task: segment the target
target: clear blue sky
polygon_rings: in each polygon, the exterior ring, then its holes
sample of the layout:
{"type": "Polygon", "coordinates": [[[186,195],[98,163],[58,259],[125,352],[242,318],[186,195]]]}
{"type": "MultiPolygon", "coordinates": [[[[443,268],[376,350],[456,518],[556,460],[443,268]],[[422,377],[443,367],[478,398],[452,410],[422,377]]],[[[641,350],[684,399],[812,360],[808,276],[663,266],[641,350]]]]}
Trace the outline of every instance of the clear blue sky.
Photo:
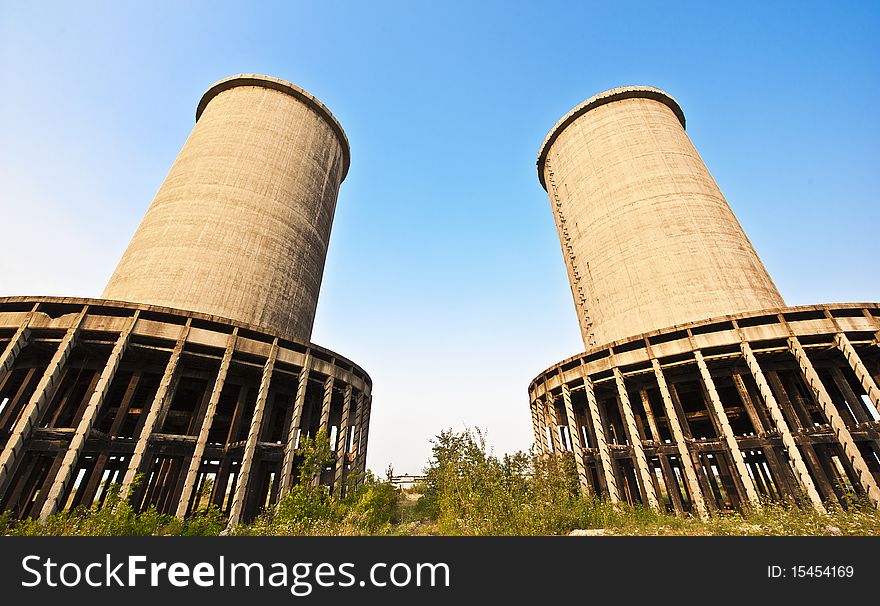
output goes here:
{"type": "Polygon", "coordinates": [[[380,472],[391,462],[399,473],[420,471],[430,452],[429,439],[445,427],[482,426],[498,452],[527,448],[532,438],[526,388],[537,372],[583,349],[547,198],[536,177],[535,157],[546,132],[568,109],[597,92],[620,85],[647,84],[665,89],[681,102],[692,138],[789,304],[880,300],[878,233],[880,2],[666,2],[634,3],[594,2],[66,2],[4,2],[0,14],[0,294],[98,295],[193,125],[197,100],[214,81],[239,72],[264,73],[289,80],[314,93],[337,115],[352,143],[352,169],[341,189],[313,340],[351,358],[370,372],[376,385],[368,466],[380,472]]]}

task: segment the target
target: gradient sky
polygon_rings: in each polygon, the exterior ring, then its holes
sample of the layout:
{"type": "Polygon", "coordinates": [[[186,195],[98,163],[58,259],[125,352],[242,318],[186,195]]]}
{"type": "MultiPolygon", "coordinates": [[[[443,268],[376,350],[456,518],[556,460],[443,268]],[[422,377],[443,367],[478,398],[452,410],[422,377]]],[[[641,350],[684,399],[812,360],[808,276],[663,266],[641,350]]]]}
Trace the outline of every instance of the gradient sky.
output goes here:
{"type": "Polygon", "coordinates": [[[538,372],[583,349],[547,196],[536,179],[535,154],[548,131],[569,109],[594,94],[620,85],[645,84],[663,88],[682,103],[691,138],[737,214],[788,304],[880,300],[878,261],[880,122],[880,2],[668,2],[420,2],[0,2],[0,295],[98,296],[193,125],[197,101],[213,82],[236,73],[264,73],[291,81],[316,95],[339,118],[352,144],[352,168],[341,190],[312,340],[358,362],[375,380],[368,467],[381,473],[390,462],[397,472],[419,472],[430,454],[430,439],[445,428],[483,427],[497,453],[528,448],[532,438],[526,386],[538,372]]]}

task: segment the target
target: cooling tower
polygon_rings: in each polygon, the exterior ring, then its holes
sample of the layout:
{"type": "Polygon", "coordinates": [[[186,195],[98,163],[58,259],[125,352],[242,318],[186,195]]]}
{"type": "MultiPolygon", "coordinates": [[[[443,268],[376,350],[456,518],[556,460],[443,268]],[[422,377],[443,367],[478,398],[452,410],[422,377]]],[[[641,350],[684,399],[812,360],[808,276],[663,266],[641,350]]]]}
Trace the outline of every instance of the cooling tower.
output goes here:
{"type": "Polygon", "coordinates": [[[602,93],[577,106],[552,129],[540,151],[538,163],[539,180],[548,192],[567,266],[585,347],[601,345],[638,334],[716,316],[783,306],[783,300],[725,199],[684,130],[684,116],[676,101],[661,90],[647,87],[625,87],[602,93]]]}
{"type": "Polygon", "coordinates": [[[787,307],[684,130],[684,114],[675,99],[651,87],[625,87],[599,94],[573,109],[551,131],[539,152],[538,175],[549,195],[586,350],[545,370],[528,386],[536,450],[542,454],[572,452],[582,492],[682,515],[706,517],[716,510],[759,509],[768,500],[802,504],[824,513],[829,505],[848,507],[854,493],[880,508],[880,306],[872,303],[787,307]]]}
{"type": "Polygon", "coordinates": [[[102,298],[164,306],[204,313],[260,326],[272,332],[305,340],[310,339],[339,187],[349,168],[349,145],[341,127],[328,109],[310,94],[289,83],[265,76],[241,75],[218,82],[205,93],[198,106],[194,128],[138,228],[103,293],[102,298]]]}
{"type": "Polygon", "coordinates": [[[365,473],[372,382],[365,371],[345,357],[309,342],[338,192],[349,165],[349,146],[340,125],[319,101],[293,84],[265,76],[241,75],[218,82],[201,98],[196,115],[197,123],[126,250],[101,299],[46,297],[0,298],[0,508],[17,516],[47,518],[55,512],[105,503],[115,484],[135,509],[153,508],[182,518],[213,506],[225,514],[231,527],[277,505],[299,480],[299,440],[323,433],[329,438],[334,462],[314,479],[341,493],[365,473]]]}

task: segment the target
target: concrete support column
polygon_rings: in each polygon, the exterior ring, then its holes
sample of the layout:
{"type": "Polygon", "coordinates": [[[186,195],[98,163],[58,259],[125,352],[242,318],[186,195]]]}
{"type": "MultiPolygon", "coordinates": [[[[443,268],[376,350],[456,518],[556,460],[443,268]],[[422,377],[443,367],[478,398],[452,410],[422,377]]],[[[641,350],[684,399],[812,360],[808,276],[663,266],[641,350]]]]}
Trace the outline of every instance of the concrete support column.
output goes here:
{"type": "Polygon", "coordinates": [[[337,440],[337,446],[335,454],[335,464],[333,484],[334,491],[344,491],[342,481],[348,442],[349,420],[352,396],[352,386],[348,383],[344,389],[343,402],[343,408],[337,440]]]}
{"type": "Polygon", "coordinates": [[[618,399],[623,413],[627,437],[634,455],[634,462],[645,499],[645,504],[656,512],[660,509],[652,478],[653,474],[649,468],[628,395],[622,374],[617,366],[614,366],[613,372],[617,389],[618,399]]]}
{"type": "Polygon", "coordinates": [[[357,471],[357,463],[360,453],[360,441],[362,420],[366,398],[362,391],[356,399],[352,444],[352,452],[353,456],[349,471],[357,471]]]}
{"type": "Polygon", "coordinates": [[[664,409],[668,425],[678,452],[683,471],[693,508],[702,519],[708,519],[709,515],[703,495],[698,482],[697,473],[689,452],[668,386],[658,360],[652,357],[652,365],[664,405],[664,409]]]}
{"type": "Polygon", "coordinates": [[[860,357],[845,334],[842,332],[835,335],[835,344],[840,349],[857,378],[860,382],[868,397],[874,406],[876,412],[880,413],[880,390],[870,373],[865,366],[860,357]]]}
{"type": "Polygon", "coordinates": [[[30,399],[20,415],[10,434],[0,458],[0,491],[4,491],[7,482],[12,474],[25,441],[29,438],[34,428],[42,416],[48,403],[56,390],[67,360],[76,345],[82,324],[88,308],[84,307],[75,318],[65,334],[30,399]]]}
{"type": "Polygon", "coordinates": [[[617,505],[620,500],[618,487],[614,471],[610,448],[606,439],[603,425],[593,384],[585,372],[581,374],[583,380],[588,403],[588,408],[595,435],[603,475],[611,503],[617,505]]]}
{"type": "Polygon", "coordinates": [[[545,395],[544,409],[545,425],[550,429],[550,435],[551,445],[555,453],[559,454],[566,450],[563,445],[559,431],[559,423],[553,396],[548,390],[545,395]]]}
{"type": "Polygon", "coordinates": [[[880,489],[847,428],[843,419],[837,410],[803,348],[796,337],[789,337],[788,342],[790,351],[797,361],[807,383],[822,409],[824,414],[843,449],[845,455],[849,461],[869,499],[874,507],[880,509],[880,489]]]}
{"type": "Polygon", "coordinates": [[[873,420],[868,406],[861,397],[857,396],[848,380],[842,372],[841,367],[834,366],[829,369],[832,380],[848,406],[847,407],[855,419],[856,424],[866,423],[873,420]]]}
{"type": "Polygon", "coordinates": [[[714,383],[701,351],[695,350],[694,354],[698,368],[712,408],[721,430],[723,439],[730,453],[734,468],[738,475],[746,494],[750,506],[760,510],[761,505],[759,496],[754,483],[748,472],[741,450],[740,450],[714,383]]]}
{"type": "Polygon", "coordinates": [[[67,449],[40,513],[40,519],[44,521],[62,506],[61,500],[64,496],[70,480],[72,472],[90,435],[95,419],[101,408],[129,343],[131,334],[136,326],[140,313],[136,310],[132,318],[120,334],[101,373],[97,383],[77,426],[73,437],[67,449]]]}
{"type": "Polygon", "coordinates": [[[540,451],[542,455],[547,456],[553,453],[552,437],[548,437],[548,431],[553,431],[548,429],[546,422],[546,413],[544,401],[541,397],[535,398],[534,409],[538,424],[538,430],[540,438],[540,451]]]}
{"type": "Polygon", "coordinates": [[[369,425],[371,413],[372,395],[365,395],[364,406],[364,412],[362,416],[362,422],[360,430],[360,443],[357,455],[357,469],[364,475],[359,481],[358,485],[363,484],[363,479],[367,471],[366,465],[367,447],[369,435],[369,425]]]}
{"type": "Polygon", "coordinates": [[[329,423],[330,411],[332,400],[332,395],[334,384],[334,378],[331,374],[325,381],[323,389],[323,394],[320,420],[319,431],[325,431],[329,440],[329,423]]]}
{"type": "Polygon", "coordinates": [[[231,529],[240,522],[248,492],[250,476],[257,446],[262,428],[262,423],[278,350],[278,338],[276,337],[273,342],[269,356],[264,366],[254,411],[245,445],[232,504],[230,510],[227,529],[231,529]]]}
{"type": "Polygon", "coordinates": [[[189,463],[183,488],[175,515],[181,519],[185,517],[202,462],[208,439],[220,397],[222,393],[237,339],[238,328],[235,328],[229,337],[211,393],[204,419],[200,428],[195,448],[189,463]]]}
{"type": "Polygon", "coordinates": [[[749,344],[743,340],[740,346],[747,366],[758,387],[759,392],[765,403],[775,426],[781,438],[789,458],[793,464],[796,478],[799,484],[809,499],[814,509],[821,513],[826,513],[826,509],[811,477],[798,447],[788,427],[781,409],[777,402],[758,362],[749,344]]]}
{"type": "Polygon", "coordinates": [[[33,308],[25,317],[23,321],[10,340],[0,357],[0,384],[1,386],[6,375],[11,369],[20,351],[27,345],[30,335],[29,324],[34,312],[38,308],[38,303],[33,308]]]}
{"type": "Polygon", "coordinates": [[[661,445],[663,442],[656,419],[652,410],[648,393],[646,389],[640,389],[640,398],[645,411],[652,437],[654,442],[661,445]]]}
{"type": "Polygon", "coordinates": [[[544,455],[544,447],[538,413],[538,407],[536,401],[532,401],[530,404],[530,409],[532,421],[534,438],[535,448],[537,455],[544,455]]]}
{"type": "Polygon", "coordinates": [[[293,463],[298,440],[303,409],[305,400],[311,362],[311,354],[306,354],[303,365],[298,377],[295,397],[284,450],[284,455],[281,472],[279,495],[278,503],[288,495],[293,484],[293,463]]]}
{"type": "MultiPolygon", "coordinates": [[[[326,379],[323,386],[323,391],[321,411],[320,416],[318,433],[324,432],[325,438],[329,441],[330,437],[329,426],[330,408],[331,410],[333,388],[334,384],[334,378],[331,373],[326,379]]],[[[313,485],[317,486],[320,482],[321,471],[312,480],[313,485]]],[[[332,443],[329,446],[332,453],[333,447],[332,443]]]]}
{"type": "Polygon", "coordinates": [[[568,423],[568,427],[575,459],[579,487],[582,493],[586,495],[590,492],[590,484],[587,479],[587,474],[585,466],[580,434],[571,399],[570,389],[567,384],[563,384],[562,389],[562,396],[568,423]]]}
{"type": "MultiPolygon", "coordinates": [[[[135,372],[132,375],[107,435],[112,439],[118,436],[119,431],[126,418],[131,403],[142,377],[142,373],[135,372]]],[[[103,471],[110,456],[109,449],[104,449],[97,457],[82,494],[80,504],[86,507],[91,505],[103,477],[103,471]]]]}
{"type": "Polygon", "coordinates": [[[742,377],[738,372],[733,372],[731,377],[751,423],[754,429],[755,435],[762,438],[766,436],[766,431],[770,428],[765,426],[762,417],[759,413],[742,377]]]}
{"type": "Polygon", "coordinates": [[[139,472],[157,422],[163,411],[169,404],[174,391],[169,389],[177,375],[178,364],[189,333],[191,321],[188,319],[182,329],[168,362],[156,393],[145,418],[133,453],[129,461],[128,467],[121,486],[120,495],[121,499],[128,499],[131,495],[132,488],[135,477],[139,472]]]}
{"type": "Polygon", "coordinates": [[[683,516],[685,512],[680,493],[681,489],[676,475],[672,469],[667,456],[662,453],[658,455],[661,465],[661,469],[665,485],[673,508],[677,516],[683,516]]]}

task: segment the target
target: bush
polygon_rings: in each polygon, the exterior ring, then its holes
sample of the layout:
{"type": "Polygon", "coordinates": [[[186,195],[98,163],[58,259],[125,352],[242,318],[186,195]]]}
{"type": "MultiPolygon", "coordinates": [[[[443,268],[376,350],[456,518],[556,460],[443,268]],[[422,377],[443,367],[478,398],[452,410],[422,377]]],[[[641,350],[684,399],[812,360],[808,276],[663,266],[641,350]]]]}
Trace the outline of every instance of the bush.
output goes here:
{"type": "MultiPolygon", "coordinates": [[[[432,440],[432,458],[425,470],[425,480],[405,495],[389,481],[381,481],[371,473],[348,475],[343,498],[318,481],[334,459],[325,433],[303,438],[297,453],[301,462],[289,494],[250,524],[236,527],[233,534],[284,535],[447,534],[456,535],[565,535],[576,529],[604,528],[610,534],[655,535],[814,535],[829,534],[880,535],[880,516],[870,503],[855,497],[848,499],[844,508],[831,508],[828,515],[779,503],[765,503],[760,510],[716,513],[708,520],[677,516],[627,504],[614,505],[594,495],[580,496],[573,454],[536,456],[533,452],[519,452],[498,458],[487,448],[484,434],[480,430],[446,431],[432,440]]],[[[9,512],[0,513],[0,534],[34,535],[144,536],[149,535],[219,535],[227,520],[215,506],[182,521],[151,508],[139,513],[119,497],[119,486],[112,485],[103,505],[55,514],[44,523],[33,519],[15,521],[9,512]]]]}
{"type": "Polygon", "coordinates": [[[250,525],[237,527],[236,534],[283,535],[362,535],[388,532],[392,524],[397,521],[400,496],[399,490],[388,482],[382,482],[369,472],[365,475],[351,474],[347,477],[344,498],[337,493],[332,494],[327,486],[316,482],[320,475],[333,461],[329,441],[324,432],[320,432],[313,438],[303,437],[297,453],[303,458],[297,472],[297,481],[286,496],[278,504],[274,510],[267,511],[250,525]]]}
{"type": "Polygon", "coordinates": [[[460,434],[447,429],[433,441],[433,457],[426,470],[425,491],[415,508],[419,514],[437,520],[441,532],[448,534],[487,535],[543,535],[564,533],[587,522],[587,514],[594,502],[584,500],[578,495],[574,461],[571,456],[539,458],[529,453],[518,452],[499,459],[487,450],[484,434],[478,430],[466,430],[460,434]]]}
{"type": "Polygon", "coordinates": [[[425,471],[426,478],[422,496],[416,506],[418,514],[436,521],[439,531],[445,534],[490,535],[565,535],[576,529],[605,529],[610,534],[652,535],[657,534],[692,535],[808,535],[839,534],[880,535],[880,517],[870,504],[858,499],[847,501],[845,509],[832,508],[827,515],[785,504],[766,502],[760,510],[716,513],[707,521],[692,517],[678,517],[670,513],[658,512],[636,505],[619,504],[615,506],[595,495],[583,496],[579,494],[573,454],[536,456],[532,453],[519,452],[499,459],[487,449],[483,433],[478,430],[466,430],[459,433],[447,429],[433,440],[433,457],[425,471]]]}

